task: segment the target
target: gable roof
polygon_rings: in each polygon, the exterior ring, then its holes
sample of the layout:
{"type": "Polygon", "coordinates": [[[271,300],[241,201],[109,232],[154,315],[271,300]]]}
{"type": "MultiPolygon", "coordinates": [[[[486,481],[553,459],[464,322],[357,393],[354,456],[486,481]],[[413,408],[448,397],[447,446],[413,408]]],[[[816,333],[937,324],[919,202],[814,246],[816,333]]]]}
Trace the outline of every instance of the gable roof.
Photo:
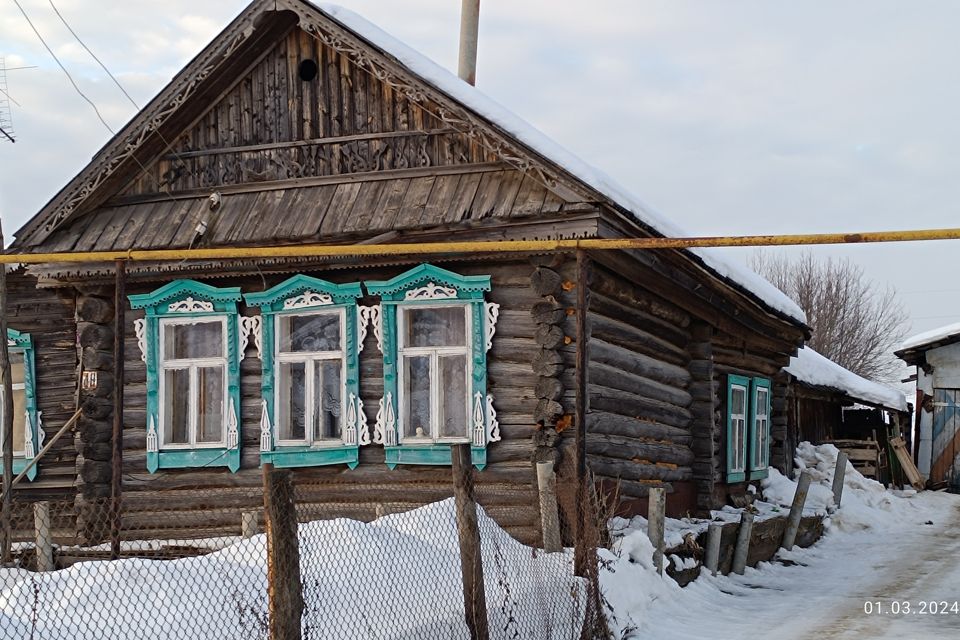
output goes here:
{"type": "Polygon", "coordinates": [[[841,392],[857,402],[905,412],[908,408],[906,398],[903,393],[879,383],[868,380],[850,371],[808,347],[803,347],[798,351],[797,355],[791,358],[791,364],[783,370],[798,381],[812,387],[841,392]]]}
{"type": "Polygon", "coordinates": [[[917,334],[906,339],[895,352],[895,355],[904,360],[909,364],[916,364],[921,354],[934,348],[960,342],[960,322],[943,326],[917,334]]]}
{"type": "MultiPolygon", "coordinates": [[[[444,107],[445,122],[456,125],[496,152],[501,160],[524,172],[532,172],[557,192],[578,194],[581,200],[602,202],[629,216],[650,233],[659,236],[683,236],[687,235],[603,172],[589,165],[486,95],[351,11],[329,4],[316,5],[305,0],[255,0],[145,108],[97,154],[93,161],[16,234],[15,250],[29,251],[71,218],[89,211],[105,200],[121,179],[124,168],[128,174],[168,147],[162,131],[175,131],[179,107],[203,94],[205,84],[215,84],[235,57],[298,23],[285,14],[295,14],[301,28],[326,43],[335,43],[353,53],[352,62],[366,66],[379,78],[389,78],[412,99],[427,92],[444,107]]],[[[807,319],[799,306],[769,282],[742,265],[724,259],[715,249],[693,248],[682,251],[716,277],[728,283],[775,314],[803,327],[807,319]]]]}

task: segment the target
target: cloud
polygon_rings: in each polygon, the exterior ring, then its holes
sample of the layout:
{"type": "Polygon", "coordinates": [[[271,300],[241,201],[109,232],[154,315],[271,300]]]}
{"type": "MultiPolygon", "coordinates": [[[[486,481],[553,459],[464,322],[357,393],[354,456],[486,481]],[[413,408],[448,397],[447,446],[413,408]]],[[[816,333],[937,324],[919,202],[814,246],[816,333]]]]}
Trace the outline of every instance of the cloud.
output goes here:
{"type": "MultiPolygon", "coordinates": [[[[486,92],[589,161],[606,170],[684,227],[698,233],[802,232],[956,226],[955,202],[960,201],[958,170],[960,84],[952,81],[960,40],[956,36],[960,5],[949,0],[907,3],[898,0],[790,2],[786,0],[644,0],[595,0],[591,3],[551,0],[485,0],[482,6],[478,82],[486,92]]],[[[0,56],[42,69],[10,73],[10,91],[24,107],[12,111],[19,143],[0,147],[0,208],[8,234],[47,201],[110,136],[60,75],[13,5],[0,7],[0,56]]],[[[60,1],[56,4],[81,36],[120,78],[142,105],[243,8],[242,1],[60,1]]],[[[442,0],[340,0],[448,68],[456,66],[459,3],[442,0]]],[[[45,0],[21,0],[43,33],[117,127],[134,113],[130,106],[66,32],[45,0]]],[[[929,266],[939,260],[946,273],[960,268],[950,243],[914,250],[903,245],[840,249],[866,266],[869,272],[907,292],[934,278],[929,266]]],[[[940,307],[960,317],[960,296],[938,303],[940,307]]],[[[913,297],[917,317],[928,317],[927,301],[913,297]]]]}

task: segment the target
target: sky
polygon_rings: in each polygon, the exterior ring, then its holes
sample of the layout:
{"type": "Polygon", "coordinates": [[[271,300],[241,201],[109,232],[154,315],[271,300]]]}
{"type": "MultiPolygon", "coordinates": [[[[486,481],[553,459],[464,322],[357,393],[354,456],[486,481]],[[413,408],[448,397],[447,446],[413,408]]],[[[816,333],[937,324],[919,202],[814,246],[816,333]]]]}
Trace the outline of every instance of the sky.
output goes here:
{"type": "MultiPolygon", "coordinates": [[[[807,0],[593,0],[589,3],[560,0],[482,0],[477,87],[580,156],[615,177],[662,214],[695,235],[840,232],[958,227],[960,120],[955,114],[960,95],[956,61],[960,56],[960,4],[952,0],[807,0]]],[[[7,239],[85,165],[111,135],[46,52],[12,0],[0,4],[0,50],[7,67],[36,66],[7,72],[15,144],[0,143],[0,216],[7,239]]],[[[241,1],[54,0],[60,12],[139,104],[144,104],[247,4],[241,1]]],[[[851,258],[881,287],[892,285],[910,312],[911,334],[960,320],[960,285],[952,274],[960,269],[960,240],[925,243],[813,248],[815,255],[851,258]]],[[[455,72],[460,3],[455,0],[341,0],[343,4],[455,72]]],[[[137,111],[59,22],[48,0],[19,0],[29,17],[113,129],[119,129],[137,111]]],[[[729,249],[728,257],[747,262],[753,249],[729,249]]],[[[792,256],[798,249],[774,249],[792,256]]]]}

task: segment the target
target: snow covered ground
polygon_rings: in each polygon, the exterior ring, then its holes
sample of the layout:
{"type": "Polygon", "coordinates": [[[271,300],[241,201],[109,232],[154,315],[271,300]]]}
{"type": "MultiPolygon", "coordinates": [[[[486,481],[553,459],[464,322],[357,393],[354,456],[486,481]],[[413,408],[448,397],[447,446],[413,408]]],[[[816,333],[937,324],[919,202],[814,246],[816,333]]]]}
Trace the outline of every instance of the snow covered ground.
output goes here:
{"type": "MultiPolygon", "coordinates": [[[[788,640],[864,639],[943,640],[960,638],[960,535],[960,496],[934,492],[891,492],[848,467],[841,507],[826,519],[826,536],[812,548],[779,553],[778,560],[747,570],[744,576],[710,576],[707,572],[683,590],[670,578],[657,576],[652,565],[652,548],[643,531],[629,532],[607,558],[609,570],[601,573],[605,594],[613,609],[611,619],[616,637],[667,640],[706,638],[721,640],[760,636],[788,640]]],[[[832,498],[829,488],[836,451],[831,445],[801,445],[797,460],[814,475],[809,504],[814,510],[833,511],[832,498]]],[[[792,499],[794,483],[776,472],[765,485],[764,499],[785,505],[792,499]]]]}
{"type": "MultiPolygon", "coordinates": [[[[81,563],[65,570],[38,574],[20,570],[0,571],[0,638],[62,639],[67,638],[126,640],[199,638],[224,640],[266,637],[266,603],[265,536],[259,535],[203,557],[159,561],[138,559],[81,563]]],[[[465,624],[459,551],[453,499],[404,513],[386,516],[369,524],[345,519],[311,522],[300,526],[301,567],[305,603],[304,629],[310,640],[350,638],[470,638],[465,624]]],[[[544,555],[517,542],[480,510],[479,515],[489,622],[502,638],[577,638],[587,598],[583,580],[572,575],[572,551],[544,555]]]]}

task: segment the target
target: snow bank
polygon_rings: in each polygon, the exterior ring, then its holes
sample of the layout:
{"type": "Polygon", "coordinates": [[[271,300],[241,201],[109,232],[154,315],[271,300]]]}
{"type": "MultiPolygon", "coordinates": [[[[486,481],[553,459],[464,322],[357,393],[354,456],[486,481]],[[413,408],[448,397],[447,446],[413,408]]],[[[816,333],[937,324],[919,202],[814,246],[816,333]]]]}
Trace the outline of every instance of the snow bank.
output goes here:
{"type": "MultiPolygon", "coordinates": [[[[388,53],[426,82],[461,103],[498,127],[547,160],[558,165],[571,174],[628,211],[641,223],[666,236],[681,237],[689,235],[674,225],[605,173],[588,164],[522,119],[477,89],[360,16],[339,6],[326,3],[313,3],[322,11],[333,19],[388,53]]],[[[797,321],[806,322],[805,314],[795,302],[762,277],[745,267],[728,261],[710,249],[695,248],[688,250],[701,259],[706,266],[722,277],[728,278],[772,308],[797,321]]]]}
{"type": "Polygon", "coordinates": [[[960,323],[954,323],[917,334],[906,339],[896,351],[900,351],[917,348],[928,344],[952,338],[956,336],[960,336],[960,323]]]}
{"type": "MultiPolygon", "coordinates": [[[[123,639],[205,637],[227,640],[265,637],[267,581],[265,567],[266,541],[262,534],[206,556],[166,561],[133,559],[110,562],[86,562],[58,572],[10,574],[0,597],[0,633],[5,637],[31,637],[37,640],[70,637],[123,639]],[[34,611],[37,622],[35,635],[29,635],[34,611]]],[[[301,567],[305,605],[304,624],[311,638],[419,638],[424,637],[469,638],[465,623],[454,505],[452,499],[409,512],[387,516],[369,524],[346,519],[310,522],[300,526],[301,567]]],[[[572,573],[572,553],[542,554],[515,541],[480,509],[478,514],[490,627],[504,631],[507,637],[540,638],[549,630],[557,637],[576,637],[586,601],[585,584],[572,573]]]]}
{"type": "Polygon", "coordinates": [[[856,400],[902,411],[907,411],[907,400],[903,393],[881,384],[866,379],[848,370],[808,347],[798,350],[797,356],[791,358],[791,363],[784,370],[798,380],[804,383],[820,387],[825,387],[843,392],[856,400]]]}

